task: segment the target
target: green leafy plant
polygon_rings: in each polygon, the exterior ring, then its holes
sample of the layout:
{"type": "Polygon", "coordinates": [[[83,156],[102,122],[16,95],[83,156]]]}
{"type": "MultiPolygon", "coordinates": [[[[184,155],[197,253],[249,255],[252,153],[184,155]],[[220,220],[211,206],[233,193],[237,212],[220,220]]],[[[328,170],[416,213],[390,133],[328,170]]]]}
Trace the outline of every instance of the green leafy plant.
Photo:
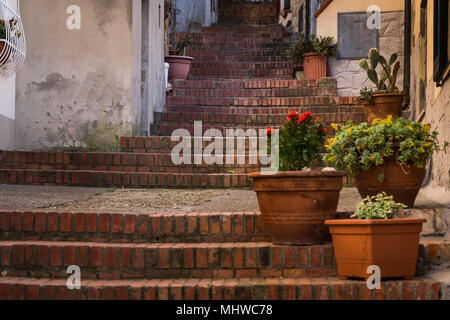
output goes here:
{"type": "Polygon", "coordinates": [[[303,64],[303,56],[304,54],[313,52],[322,53],[332,57],[338,56],[338,45],[334,44],[334,38],[330,36],[331,37],[316,37],[316,35],[312,34],[308,40],[304,34],[300,34],[299,40],[295,41],[287,51],[286,56],[288,60],[295,64],[303,64]]]}
{"type": "MultiPolygon", "coordinates": [[[[279,139],[279,149],[280,171],[299,171],[305,168],[312,167],[316,161],[320,160],[320,151],[324,144],[327,131],[318,117],[314,121],[311,112],[306,112],[302,115],[298,115],[296,111],[292,111],[286,119],[286,122],[280,130],[279,139]]],[[[268,129],[267,134],[269,138],[269,153],[270,151],[272,142],[271,140],[273,129],[268,129]]]]}
{"type": "Polygon", "coordinates": [[[4,20],[0,20],[0,39],[6,39],[6,29],[5,22],[4,20]]]}
{"type": "Polygon", "coordinates": [[[368,197],[361,202],[357,205],[357,209],[354,215],[352,215],[352,218],[357,218],[363,220],[370,220],[385,219],[383,220],[393,219],[401,210],[406,208],[407,206],[403,204],[394,202],[394,196],[389,196],[384,192],[373,197],[368,197]]]}
{"type": "MultiPolygon", "coordinates": [[[[10,19],[9,22],[10,32],[10,36],[17,39],[21,37],[22,36],[22,32],[19,29],[18,25],[17,20],[13,19],[10,19]]],[[[6,24],[4,20],[0,20],[0,39],[7,39],[7,29],[6,24]]]]}
{"type": "Polygon", "coordinates": [[[363,104],[372,104],[374,99],[373,98],[373,93],[374,93],[372,89],[367,89],[367,87],[361,89],[360,94],[360,100],[361,100],[363,104]]]}
{"type": "Polygon", "coordinates": [[[182,56],[186,55],[185,54],[185,51],[186,47],[187,47],[192,43],[189,38],[184,38],[180,40],[177,43],[175,51],[175,55],[182,56]]]}
{"type": "MultiPolygon", "coordinates": [[[[449,143],[445,142],[443,147],[441,148],[438,141],[438,131],[431,132],[431,126],[428,124],[424,124],[399,118],[394,119],[390,116],[385,119],[376,119],[370,127],[368,123],[362,123],[356,126],[350,121],[345,125],[340,128],[333,123],[333,127],[338,131],[335,137],[328,140],[328,144],[326,148],[328,152],[324,157],[324,161],[329,165],[341,170],[345,170],[353,176],[357,175],[358,170],[368,171],[372,166],[380,166],[384,164],[386,158],[391,157],[395,157],[397,163],[403,167],[405,171],[412,166],[423,168],[434,152],[445,151],[449,143]]],[[[384,177],[380,175],[379,180],[384,182],[384,177]]]]}
{"type": "Polygon", "coordinates": [[[368,78],[374,83],[376,87],[378,92],[391,93],[398,93],[399,91],[396,85],[399,69],[400,71],[400,62],[396,60],[398,60],[398,54],[394,53],[388,61],[381,55],[377,49],[373,48],[369,51],[369,60],[365,59],[362,59],[359,64],[361,68],[367,71],[368,78]],[[377,72],[377,68],[380,66],[380,73],[377,72]]]}

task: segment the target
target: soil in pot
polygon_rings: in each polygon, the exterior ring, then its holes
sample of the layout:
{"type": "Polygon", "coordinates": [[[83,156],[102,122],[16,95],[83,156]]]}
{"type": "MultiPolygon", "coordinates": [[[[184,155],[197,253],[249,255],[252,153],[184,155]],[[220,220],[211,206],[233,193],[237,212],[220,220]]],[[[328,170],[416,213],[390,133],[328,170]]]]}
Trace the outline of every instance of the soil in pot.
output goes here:
{"type": "Polygon", "coordinates": [[[194,58],[185,56],[166,56],[165,58],[165,62],[170,64],[169,73],[168,77],[169,81],[178,80],[186,80],[190,71],[191,65],[194,58]]]}
{"type": "Polygon", "coordinates": [[[250,174],[250,178],[254,180],[254,188],[256,192],[263,221],[275,244],[284,245],[310,245],[323,243],[332,240],[328,230],[324,224],[325,220],[335,218],[339,199],[339,194],[343,186],[343,177],[347,174],[341,171],[327,172],[317,170],[308,172],[280,172],[272,174],[254,173],[250,174]]]}
{"type": "Polygon", "coordinates": [[[362,278],[366,279],[372,275],[367,273],[368,267],[373,265],[381,267],[381,278],[411,278],[415,276],[418,256],[420,235],[425,219],[404,219],[382,220],[330,220],[325,222],[329,228],[332,235],[339,277],[344,278],[362,278]]]}
{"type": "Polygon", "coordinates": [[[321,53],[306,53],[303,57],[303,62],[304,74],[305,80],[319,80],[322,78],[327,77],[327,56],[321,53]]]}
{"type": "Polygon", "coordinates": [[[357,188],[362,198],[366,198],[368,196],[375,196],[380,193],[385,192],[389,195],[393,195],[396,202],[403,203],[409,207],[413,207],[418,194],[424,179],[426,171],[425,168],[419,168],[412,166],[408,168],[402,168],[397,162],[393,156],[389,158],[385,159],[385,164],[381,166],[373,167],[367,171],[359,170],[356,178],[355,178],[357,188]],[[385,179],[382,183],[379,179],[379,175],[384,175],[385,179]]]}
{"type": "Polygon", "coordinates": [[[365,107],[366,115],[368,123],[372,123],[376,119],[385,119],[390,115],[394,117],[400,117],[402,114],[402,108],[404,97],[404,93],[390,93],[386,94],[373,94],[373,104],[367,105],[365,107]]]}

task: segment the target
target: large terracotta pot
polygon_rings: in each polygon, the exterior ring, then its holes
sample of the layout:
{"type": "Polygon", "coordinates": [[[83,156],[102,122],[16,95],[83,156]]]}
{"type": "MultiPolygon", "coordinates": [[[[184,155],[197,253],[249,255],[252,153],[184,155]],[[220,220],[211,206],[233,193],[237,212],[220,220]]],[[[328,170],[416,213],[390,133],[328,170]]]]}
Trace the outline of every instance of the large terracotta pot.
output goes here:
{"type": "Polygon", "coordinates": [[[324,224],[325,220],[334,218],[336,214],[340,192],[343,186],[343,177],[347,174],[341,171],[329,172],[314,171],[310,172],[280,172],[271,174],[259,173],[253,173],[249,175],[254,182],[254,188],[256,192],[263,221],[275,244],[288,245],[310,245],[323,243],[331,240],[328,229],[324,224]]]}
{"type": "Polygon", "coordinates": [[[395,201],[405,204],[409,207],[413,207],[417,196],[425,177],[426,172],[425,168],[419,168],[412,166],[404,171],[401,166],[397,163],[394,157],[385,158],[385,164],[377,167],[373,167],[366,171],[359,170],[355,179],[357,188],[361,196],[361,197],[374,196],[382,192],[386,192],[388,196],[393,195],[395,201]],[[385,180],[382,183],[378,178],[381,173],[385,176],[385,180]]]}
{"type": "Polygon", "coordinates": [[[319,80],[322,78],[327,77],[327,55],[320,53],[307,53],[303,55],[303,62],[304,74],[305,80],[319,80]]]}
{"type": "Polygon", "coordinates": [[[422,224],[427,220],[423,219],[394,219],[392,220],[333,220],[325,221],[332,235],[337,265],[338,273],[341,278],[362,278],[366,279],[372,275],[367,273],[368,267],[373,265],[381,267],[381,278],[411,278],[415,276],[418,256],[420,234],[422,230],[422,224]]]}
{"type": "Polygon", "coordinates": [[[168,77],[169,81],[178,80],[186,80],[188,76],[192,62],[195,58],[184,56],[166,56],[165,58],[165,62],[170,64],[169,73],[168,77]]]}
{"type": "Polygon", "coordinates": [[[373,94],[373,104],[366,105],[365,108],[367,120],[370,124],[376,119],[380,118],[383,119],[387,118],[390,115],[394,117],[400,117],[402,114],[402,106],[405,94],[401,93],[390,93],[386,94],[373,94]]]}

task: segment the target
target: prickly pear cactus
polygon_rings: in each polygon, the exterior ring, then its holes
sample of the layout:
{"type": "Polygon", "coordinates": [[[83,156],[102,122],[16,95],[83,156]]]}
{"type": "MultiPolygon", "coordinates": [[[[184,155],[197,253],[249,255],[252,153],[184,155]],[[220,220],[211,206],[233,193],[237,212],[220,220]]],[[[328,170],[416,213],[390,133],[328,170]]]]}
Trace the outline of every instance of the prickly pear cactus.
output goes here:
{"type": "Polygon", "coordinates": [[[369,60],[365,59],[362,59],[359,64],[361,68],[367,71],[367,75],[370,81],[374,83],[378,91],[382,91],[390,93],[398,92],[396,85],[398,73],[400,69],[400,62],[396,60],[398,60],[398,54],[394,53],[390,58],[388,63],[385,57],[382,56],[377,49],[374,48],[369,51],[369,60]],[[377,69],[378,67],[381,73],[378,73],[377,69]],[[386,85],[386,81],[388,82],[386,85]]]}

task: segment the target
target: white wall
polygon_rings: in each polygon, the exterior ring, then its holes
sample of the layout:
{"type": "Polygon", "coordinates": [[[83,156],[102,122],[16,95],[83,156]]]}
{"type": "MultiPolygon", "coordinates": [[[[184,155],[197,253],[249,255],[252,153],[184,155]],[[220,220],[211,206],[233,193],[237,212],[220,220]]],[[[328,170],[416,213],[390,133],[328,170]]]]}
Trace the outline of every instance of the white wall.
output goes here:
{"type": "Polygon", "coordinates": [[[8,79],[4,79],[0,78],[0,115],[8,118],[14,120],[15,118],[15,76],[8,79]]]}
{"type": "Polygon", "coordinates": [[[14,138],[15,112],[15,77],[7,79],[0,79],[0,150],[5,150],[14,149],[15,145],[14,138]]]}

